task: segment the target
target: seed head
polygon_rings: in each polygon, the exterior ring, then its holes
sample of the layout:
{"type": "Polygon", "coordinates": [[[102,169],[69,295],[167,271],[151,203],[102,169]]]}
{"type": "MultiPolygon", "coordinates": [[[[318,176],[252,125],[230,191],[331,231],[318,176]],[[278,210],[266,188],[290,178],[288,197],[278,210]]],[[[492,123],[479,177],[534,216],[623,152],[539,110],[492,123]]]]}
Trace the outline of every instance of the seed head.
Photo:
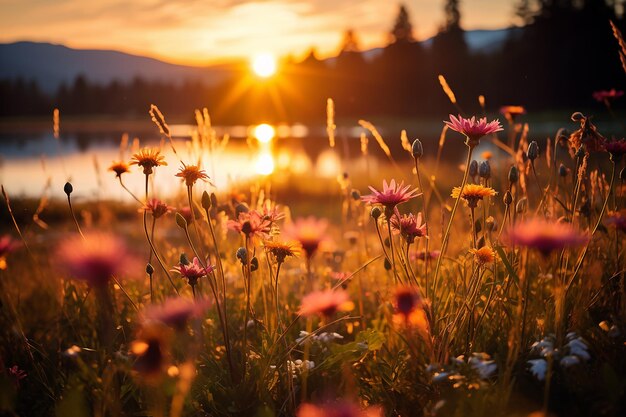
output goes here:
{"type": "Polygon", "coordinates": [[[469,174],[471,177],[475,177],[477,175],[478,171],[478,164],[476,160],[472,160],[470,163],[469,168],[469,174]]]}
{"type": "Polygon", "coordinates": [[[483,161],[479,164],[479,166],[478,170],[480,178],[489,179],[491,176],[491,171],[489,162],[487,160],[483,161]]]}
{"type": "Polygon", "coordinates": [[[508,180],[510,184],[516,184],[519,179],[519,172],[516,166],[511,166],[511,167],[508,174],[508,180]]]}
{"type": "Polygon", "coordinates": [[[420,159],[423,155],[423,147],[422,143],[419,139],[415,139],[412,145],[412,154],[415,159],[420,159]]]}
{"type": "Polygon", "coordinates": [[[66,182],[64,186],[64,191],[68,196],[68,198],[73,191],[73,187],[71,183],[70,182],[66,182]]]}
{"type": "Polygon", "coordinates": [[[527,155],[528,159],[532,162],[539,156],[539,149],[538,145],[536,141],[532,141],[529,145],[527,151],[527,155]]]}

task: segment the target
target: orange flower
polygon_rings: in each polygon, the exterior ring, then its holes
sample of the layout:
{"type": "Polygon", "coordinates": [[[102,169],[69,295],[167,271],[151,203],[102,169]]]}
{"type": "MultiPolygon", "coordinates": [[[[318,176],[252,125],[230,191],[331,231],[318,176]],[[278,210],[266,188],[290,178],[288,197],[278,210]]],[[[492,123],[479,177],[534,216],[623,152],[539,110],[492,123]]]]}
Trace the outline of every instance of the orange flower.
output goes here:
{"type": "Polygon", "coordinates": [[[333,315],[336,311],[349,311],[354,308],[354,304],[349,300],[347,291],[339,290],[335,291],[331,290],[324,290],[322,291],[315,291],[305,296],[302,301],[302,304],[299,310],[299,314],[303,316],[310,316],[318,314],[328,317],[333,315]]]}
{"type": "Polygon", "coordinates": [[[184,179],[187,187],[192,187],[198,180],[209,181],[210,184],[210,179],[206,172],[195,165],[185,165],[183,162],[183,166],[179,169],[181,170],[175,175],[184,179]]]}
{"type": "Polygon", "coordinates": [[[470,253],[472,253],[478,265],[482,266],[486,264],[493,263],[496,257],[495,251],[491,248],[487,246],[484,246],[478,249],[470,249],[470,253]]]}
{"type": "Polygon", "coordinates": [[[153,173],[153,168],[159,166],[165,166],[168,164],[164,161],[164,157],[160,153],[159,149],[143,148],[141,150],[133,155],[130,165],[137,165],[142,167],[144,175],[149,175],[153,173]]]}
{"type": "Polygon", "coordinates": [[[497,193],[492,188],[483,186],[478,184],[466,184],[463,189],[463,191],[461,194],[461,187],[454,187],[451,194],[452,198],[458,198],[460,193],[462,198],[466,201],[469,207],[476,207],[479,200],[481,200],[485,197],[494,197],[497,193]]]}
{"type": "Polygon", "coordinates": [[[120,178],[122,174],[129,172],[129,166],[127,163],[120,161],[114,161],[110,167],[109,166],[108,170],[116,173],[116,178],[120,178]]]}
{"type": "Polygon", "coordinates": [[[265,250],[273,255],[278,263],[282,263],[287,256],[297,257],[301,252],[301,248],[299,243],[293,242],[284,242],[268,241],[264,241],[263,243],[265,250]]]}
{"type": "Polygon", "coordinates": [[[521,115],[526,114],[526,110],[524,107],[520,106],[509,105],[507,106],[502,106],[500,109],[500,113],[504,115],[509,122],[509,123],[513,124],[516,118],[521,115]]]}

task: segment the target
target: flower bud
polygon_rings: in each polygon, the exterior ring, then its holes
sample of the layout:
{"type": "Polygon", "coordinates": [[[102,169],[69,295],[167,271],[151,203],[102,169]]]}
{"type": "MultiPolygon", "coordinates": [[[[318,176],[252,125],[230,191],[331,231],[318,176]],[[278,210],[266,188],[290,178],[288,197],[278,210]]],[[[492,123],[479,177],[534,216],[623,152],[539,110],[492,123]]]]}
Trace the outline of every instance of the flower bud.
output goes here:
{"type": "Polygon", "coordinates": [[[155,271],[153,266],[149,263],[147,263],[146,268],[146,273],[151,276],[154,272],[155,271]]]}
{"type": "Polygon", "coordinates": [[[479,164],[478,172],[480,177],[485,179],[489,179],[491,176],[491,171],[489,162],[487,160],[483,161],[479,164]]]}
{"type": "Polygon", "coordinates": [[[210,195],[210,199],[212,207],[216,207],[218,206],[218,202],[217,197],[215,193],[211,193],[210,195]]]}
{"type": "Polygon", "coordinates": [[[259,262],[257,257],[256,256],[252,258],[250,264],[250,271],[253,272],[259,269],[259,262]]]}
{"type": "Polygon", "coordinates": [[[247,264],[247,252],[245,248],[243,247],[241,247],[237,249],[236,254],[236,258],[243,264],[247,264]]]}
{"type": "Polygon", "coordinates": [[[527,155],[528,159],[532,162],[539,156],[539,149],[538,145],[536,141],[532,141],[529,145],[527,151],[527,155]]]}
{"type": "Polygon", "coordinates": [[[175,216],[175,220],[177,225],[181,228],[183,229],[187,229],[187,222],[183,215],[178,212],[177,212],[175,216]]]}
{"type": "Polygon", "coordinates": [[[68,198],[73,191],[73,187],[71,183],[70,182],[66,182],[64,186],[64,191],[68,196],[68,198]]]}
{"type": "Polygon", "coordinates": [[[508,174],[508,180],[510,184],[512,184],[517,183],[517,182],[519,179],[519,172],[516,166],[511,166],[511,167],[508,174]]]}
{"type": "Polygon", "coordinates": [[[578,122],[585,118],[584,114],[583,114],[580,112],[574,112],[571,116],[571,120],[575,122],[578,122]]]}
{"type": "Polygon", "coordinates": [[[503,200],[504,204],[508,206],[509,205],[511,204],[513,200],[511,192],[508,189],[504,195],[503,200]]]}
{"type": "Polygon", "coordinates": [[[490,231],[490,232],[495,230],[497,226],[496,220],[495,220],[493,216],[489,216],[485,221],[485,225],[487,230],[490,231]]]}
{"type": "Polygon", "coordinates": [[[419,139],[415,139],[412,145],[412,154],[415,159],[420,159],[423,155],[423,146],[420,140],[419,139]]]}
{"type": "Polygon", "coordinates": [[[471,177],[475,177],[477,175],[478,169],[478,164],[476,160],[472,160],[470,163],[469,168],[469,174],[471,177]]]}
{"type": "Polygon", "coordinates": [[[361,196],[359,191],[357,190],[352,190],[351,192],[351,196],[353,200],[358,201],[359,201],[361,196]]]}
{"type": "Polygon", "coordinates": [[[384,262],[384,266],[385,270],[390,271],[392,269],[392,265],[388,258],[385,258],[384,262]]]}
{"type": "Polygon", "coordinates": [[[212,205],[211,203],[211,199],[207,191],[204,191],[202,195],[201,202],[202,207],[207,211],[210,210],[210,209],[212,205]]]}
{"type": "Polygon", "coordinates": [[[372,208],[370,214],[372,218],[376,220],[380,217],[382,213],[381,209],[377,206],[376,206],[372,208]]]}
{"type": "Polygon", "coordinates": [[[565,165],[561,163],[559,167],[559,171],[558,172],[560,177],[566,177],[568,174],[568,169],[565,165]]]}
{"type": "Polygon", "coordinates": [[[189,259],[188,258],[185,253],[181,253],[179,259],[179,263],[183,265],[189,265],[190,263],[189,259]]]}

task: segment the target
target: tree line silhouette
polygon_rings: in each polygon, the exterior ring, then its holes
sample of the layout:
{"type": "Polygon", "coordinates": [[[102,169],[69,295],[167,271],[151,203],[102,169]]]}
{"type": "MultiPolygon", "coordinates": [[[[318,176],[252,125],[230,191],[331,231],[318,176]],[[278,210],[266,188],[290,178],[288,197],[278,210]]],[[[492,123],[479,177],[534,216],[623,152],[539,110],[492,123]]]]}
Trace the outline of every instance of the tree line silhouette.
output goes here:
{"type": "Polygon", "coordinates": [[[218,123],[253,123],[261,121],[302,122],[323,121],[326,98],[333,97],[339,115],[347,117],[392,116],[424,116],[456,111],[442,91],[437,76],[443,74],[458,97],[460,107],[476,113],[478,106],[478,95],[485,95],[488,111],[505,104],[519,104],[536,111],[558,108],[589,107],[593,105],[592,91],[624,87],[624,73],[617,54],[618,48],[609,24],[610,19],[624,32],[623,3],[616,0],[519,0],[514,10],[523,27],[511,31],[503,47],[494,51],[472,52],[465,41],[458,0],[444,0],[445,21],[428,47],[415,40],[412,19],[407,8],[402,4],[389,33],[389,43],[373,57],[360,51],[357,32],[346,30],[338,56],[330,60],[319,60],[313,49],[303,61],[288,60],[282,65],[280,75],[267,81],[252,79],[245,69],[234,70],[229,79],[216,86],[190,81],[181,84],[148,81],[138,78],[126,83],[113,81],[103,86],[89,81],[88,74],[79,76],[70,85],[62,84],[54,94],[45,94],[35,82],[21,79],[0,81],[0,116],[43,115],[58,107],[66,115],[110,114],[127,116],[144,115],[150,103],[157,103],[163,112],[172,115],[191,115],[194,108],[207,107],[218,123]]]}

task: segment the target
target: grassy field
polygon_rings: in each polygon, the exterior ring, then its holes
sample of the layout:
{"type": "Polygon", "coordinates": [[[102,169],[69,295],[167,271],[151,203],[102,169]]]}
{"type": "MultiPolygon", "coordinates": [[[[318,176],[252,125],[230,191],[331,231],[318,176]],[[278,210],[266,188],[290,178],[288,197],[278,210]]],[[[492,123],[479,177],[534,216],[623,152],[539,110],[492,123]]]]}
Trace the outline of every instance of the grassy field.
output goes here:
{"type": "MultiPolygon", "coordinates": [[[[206,156],[220,144],[207,119],[198,113],[196,134],[185,151],[176,149],[164,117],[153,107],[153,120],[163,139],[163,148],[124,149],[127,159],[112,162],[104,180],[125,190],[125,179],[134,176],[146,181],[142,193],[127,192],[125,200],[72,201],[79,191],[66,184],[66,201],[15,200],[4,191],[0,245],[0,413],[5,415],[110,416],[126,415],[181,416],[341,416],[624,415],[626,401],[626,291],[624,267],[625,197],[624,140],[607,139],[602,124],[579,113],[553,122],[570,127],[570,132],[554,132],[539,144],[529,138],[525,117],[509,113],[503,127],[498,121],[454,118],[438,127],[439,144],[431,146],[405,137],[400,151],[369,131],[353,159],[339,158],[343,174],[331,179],[283,170],[225,190],[212,186],[206,156]],[[161,189],[159,169],[165,163],[179,167],[180,189],[161,189]],[[442,161],[451,148],[467,161],[461,167],[442,161]],[[490,144],[501,152],[483,151],[481,145],[490,144]]],[[[334,121],[328,123],[332,143],[334,121]]]]}

